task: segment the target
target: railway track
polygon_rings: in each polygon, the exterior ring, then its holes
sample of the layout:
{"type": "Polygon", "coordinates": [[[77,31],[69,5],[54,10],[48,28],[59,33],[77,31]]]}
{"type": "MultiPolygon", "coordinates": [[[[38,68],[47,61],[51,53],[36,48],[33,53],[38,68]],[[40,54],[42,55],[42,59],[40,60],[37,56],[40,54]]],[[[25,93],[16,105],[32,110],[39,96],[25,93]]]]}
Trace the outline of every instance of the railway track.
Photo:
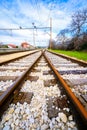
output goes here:
{"type": "Polygon", "coordinates": [[[0,48],[0,55],[4,55],[8,54],[6,55],[10,54],[22,52],[25,52],[35,50],[35,48],[31,49],[18,48],[13,49],[15,48],[0,48]]]}
{"type": "Polygon", "coordinates": [[[8,87],[11,86],[20,76],[21,78],[21,74],[22,76],[28,69],[28,68],[32,66],[33,62],[35,62],[35,61],[40,54],[40,52],[35,52],[37,53],[34,53],[31,55],[24,57],[20,59],[14,60],[16,59],[11,60],[14,62],[10,62],[6,64],[4,62],[3,64],[5,65],[0,66],[0,82],[1,80],[0,85],[0,94],[1,96],[4,92],[5,91],[10,88],[8,87]]]}
{"type": "MultiPolygon", "coordinates": [[[[71,60],[68,56],[67,58],[63,56],[48,52],[45,52],[48,57],[48,60],[52,61],[51,62],[55,67],[58,72],[68,85],[68,86],[79,100],[81,103],[85,108],[86,112],[87,112],[87,65],[86,61],[85,63],[75,59],[73,61],[72,57],[71,60]]],[[[86,114],[86,119],[87,117],[87,113],[86,114]]]]}
{"type": "MultiPolygon", "coordinates": [[[[1,119],[0,126],[1,124],[1,129],[6,130],[12,129],[13,130],[18,129],[29,130],[27,129],[36,130],[52,130],[72,130],[85,129],[86,127],[86,123],[83,118],[78,114],[76,114],[77,110],[72,104],[72,100],[70,100],[70,97],[66,95],[66,91],[64,90],[63,86],[60,82],[57,74],[55,73],[54,73],[56,69],[51,65],[51,67],[49,61],[47,62],[48,58],[46,56],[50,57],[48,53],[48,52],[43,53],[39,52],[32,54],[32,55],[22,59],[18,60],[13,63],[8,63],[7,67],[9,71],[13,66],[13,70],[11,70],[11,78],[13,77],[12,82],[12,84],[9,88],[3,87],[0,98],[0,111],[1,119]],[[13,71],[14,72],[18,70],[17,76],[13,71]],[[14,78],[16,75],[17,77],[18,78],[14,78]],[[12,72],[13,74],[13,76],[12,77],[12,72]]],[[[3,68],[4,72],[6,68],[3,68]]],[[[6,73],[9,74],[10,71],[6,73]]],[[[9,77],[8,74],[7,77],[9,77]]],[[[3,79],[5,79],[4,76],[3,79]]],[[[2,70],[2,66],[1,69],[2,70]]]]}
{"type": "Polygon", "coordinates": [[[32,53],[36,52],[40,50],[31,50],[33,51],[20,52],[13,53],[9,54],[0,55],[0,65],[2,65],[11,61],[14,61],[16,59],[20,59],[18,58],[24,57],[30,54],[34,54],[32,53]]]}

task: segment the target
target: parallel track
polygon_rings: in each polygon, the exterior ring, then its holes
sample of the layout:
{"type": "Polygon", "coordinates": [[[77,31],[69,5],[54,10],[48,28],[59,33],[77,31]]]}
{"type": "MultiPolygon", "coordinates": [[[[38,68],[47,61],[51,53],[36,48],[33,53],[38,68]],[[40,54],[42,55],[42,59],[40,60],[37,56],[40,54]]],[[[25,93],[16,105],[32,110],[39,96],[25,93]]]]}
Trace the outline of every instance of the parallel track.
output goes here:
{"type": "Polygon", "coordinates": [[[48,62],[49,60],[54,67],[55,65],[55,69],[56,73],[60,76],[58,76],[63,84],[64,84],[64,87],[66,91],[70,91],[74,92],[71,94],[69,93],[71,92],[67,92],[69,96],[71,96],[73,99],[74,104],[75,102],[75,101],[77,102],[76,100],[77,100],[78,100],[78,106],[77,109],[83,109],[81,110],[83,114],[82,115],[85,119],[87,122],[87,65],[86,61],[85,63],[78,60],[73,59],[75,60],[71,59],[73,58],[70,59],[68,56],[67,60],[65,56],[64,58],[64,55],[60,57],[61,56],[54,53],[45,52],[45,53],[48,57],[48,62]],[[73,94],[74,93],[76,95],[74,96],[78,98],[75,100],[73,94]],[[80,107],[79,105],[80,103],[80,107]]]}
{"type": "MultiPolygon", "coordinates": [[[[45,52],[45,55],[43,52],[42,55],[45,56],[41,58],[41,55],[39,55],[35,61],[36,62],[31,63],[31,64],[22,75],[17,78],[16,82],[9,87],[0,97],[0,114],[2,115],[5,109],[6,110],[8,108],[7,113],[13,114],[14,113],[10,110],[14,109],[12,108],[14,105],[14,108],[20,106],[24,108],[28,106],[29,109],[27,109],[28,113],[30,110],[30,113],[29,114],[26,112],[27,114],[25,120],[27,121],[28,116],[30,114],[29,120],[31,124],[29,124],[29,122],[21,128],[21,126],[17,125],[18,121],[20,124],[20,120],[18,116],[17,120],[16,125],[11,126],[13,125],[5,126],[12,129],[19,128],[27,129],[27,127],[33,129],[43,129],[43,127],[49,130],[52,128],[53,129],[62,129],[66,128],[66,129],[70,128],[71,130],[78,127],[80,129],[85,129],[87,124],[87,113],[84,108],[75,96],[71,91],[72,90],[68,89],[69,87],[66,83],[61,77],[56,68],[52,65],[52,61],[49,60],[48,52],[45,52]],[[35,117],[35,112],[37,112],[36,115],[42,113],[42,114],[35,117]],[[40,104],[37,104],[38,100],[40,104]],[[63,87],[66,87],[64,91],[64,89],[63,87]],[[68,98],[66,95],[67,92],[68,98]],[[10,102],[11,104],[9,107],[10,102]],[[74,117],[75,119],[71,118],[74,117]],[[76,110],[76,111],[74,110],[75,108],[76,110]],[[78,112],[78,114],[75,113],[78,112]],[[36,64],[37,61],[37,66],[36,64]],[[47,67],[49,66],[50,68],[47,67]],[[8,101],[9,98],[9,103],[8,101]],[[72,115],[75,114],[77,115],[72,115]],[[63,117],[60,116],[62,115],[63,117]],[[76,119],[76,124],[75,122],[76,119]],[[36,124],[39,123],[38,125],[36,124]],[[39,63],[38,61],[39,59],[39,63]],[[46,62],[47,60],[47,64],[46,62]],[[34,69],[33,67],[34,65],[34,69]],[[22,97],[23,95],[23,99],[22,97]],[[25,97],[25,101],[24,99],[25,97]],[[73,102],[73,106],[72,104],[73,102]]],[[[2,118],[1,126],[4,127],[5,123],[8,122],[7,124],[9,124],[8,119],[10,120],[10,119],[5,112],[2,118]],[[4,122],[3,124],[3,120],[5,120],[4,122]]],[[[15,108],[14,112],[15,114],[15,110],[18,111],[15,108]]],[[[11,119],[12,121],[12,116],[11,119]]]]}
{"type": "Polygon", "coordinates": [[[4,65],[5,63],[9,63],[10,62],[21,58],[26,56],[30,54],[32,54],[39,51],[40,50],[34,50],[30,51],[24,52],[19,52],[10,54],[0,55],[0,65],[4,65]]]}
{"type": "Polygon", "coordinates": [[[25,74],[36,60],[40,54],[42,52],[38,52],[34,53],[31,53],[33,54],[25,57],[24,55],[22,58],[18,58],[15,60],[16,59],[11,60],[14,62],[10,62],[6,64],[4,62],[4,65],[0,66],[0,71],[1,69],[0,74],[0,79],[1,83],[0,88],[0,96],[1,94],[1,97],[4,92],[5,91],[9,89],[9,85],[10,86],[16,82],[16,80],[21,79],[19,78],[24,76],[22,75],[26,75],[25,74]]]}

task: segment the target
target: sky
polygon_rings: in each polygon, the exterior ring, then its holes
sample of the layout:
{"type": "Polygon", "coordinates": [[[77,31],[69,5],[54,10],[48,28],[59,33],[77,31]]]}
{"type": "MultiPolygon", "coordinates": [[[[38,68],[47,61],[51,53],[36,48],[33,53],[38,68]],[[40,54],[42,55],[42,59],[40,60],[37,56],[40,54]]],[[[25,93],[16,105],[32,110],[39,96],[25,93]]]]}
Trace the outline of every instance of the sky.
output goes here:
{"type": "Polygon", "coordinates": [[[47,46],[50,38],[50,17],[52,20],[52,38],[55,39],[60,30],[61,30],[68,27],[67,26],[70,24],[72,14],[78,10],[81,9],[87,8],[87,0],[0,0],[0,42],[2,42],[6,44],[12,43],[16,45],[20,45],[21,43],[26,41],[32,45],[37,46],[47,46]],[[28,28],[26,29],[22,30],[24,29],[22,28],[28,28]],[[19,30],[16,30],[14,29],[18,29],[19,30]],[[43,28],[46,27],[48,28],[43,28]],[[37,29],[40,28],[42,29],[37,29]],[[6,29],[8,30],[3,30],[6,29]],[[13,29],[13,30],[9,30],[12,29],[13,29]],[[35,38],[35,43],[34,41],[35,38]],[[33,24],[34,22],[34,26],[33,24]],[[20,29],[21,28],[23,29],[20,29]]]}

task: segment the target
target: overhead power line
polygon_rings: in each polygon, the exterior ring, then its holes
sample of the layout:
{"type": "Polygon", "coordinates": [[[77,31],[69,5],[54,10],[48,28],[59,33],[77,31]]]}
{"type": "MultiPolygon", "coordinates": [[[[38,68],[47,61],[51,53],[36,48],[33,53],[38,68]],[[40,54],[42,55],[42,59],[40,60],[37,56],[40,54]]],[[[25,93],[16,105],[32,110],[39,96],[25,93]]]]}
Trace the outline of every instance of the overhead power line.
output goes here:
{"type": "Polygon", "coordinates": [[[29,27],[25,28],[20,27],[18,28],[0,28],[0,30],[26,30],[31,29],[29,30],[34,29],[50,29],[50,27],[39,27],[33,26],[35,27],[27,28],[29,27]]]}

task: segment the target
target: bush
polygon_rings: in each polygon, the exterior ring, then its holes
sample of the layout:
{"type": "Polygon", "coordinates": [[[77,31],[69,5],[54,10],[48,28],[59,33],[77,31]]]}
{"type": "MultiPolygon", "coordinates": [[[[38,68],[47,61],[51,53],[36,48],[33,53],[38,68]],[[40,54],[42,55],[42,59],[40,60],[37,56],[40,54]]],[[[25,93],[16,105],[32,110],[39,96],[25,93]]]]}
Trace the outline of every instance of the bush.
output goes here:
{"type": "Polygon", "coordinates": [[[67,48],[67,50],[78,50],[76,51],[81,50],[87,50],[87,34],[84,34],[79,37],[77,37],[73,38],[67,48]]]}

